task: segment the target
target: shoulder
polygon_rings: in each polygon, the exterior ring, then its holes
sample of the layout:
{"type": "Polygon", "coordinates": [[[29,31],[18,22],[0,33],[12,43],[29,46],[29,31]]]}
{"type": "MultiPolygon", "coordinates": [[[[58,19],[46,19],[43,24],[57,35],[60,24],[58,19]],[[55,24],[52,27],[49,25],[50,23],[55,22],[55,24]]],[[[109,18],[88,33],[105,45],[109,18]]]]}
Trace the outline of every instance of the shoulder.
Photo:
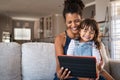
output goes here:
{"type": "Polygon", "coordinates": [[[63,49],[66,38],[65,40],[65,33],[63,33],[65,32],[61,33],[55,37],[55,48],[56,54],[62,54],[63,56],[64,52],[64,49],[63,49]]]}
{"type": "Polygon", "coordinates": [[[63,32],[61,33],[56,36],[54,42],[55,40],[55,44],[58,43],[62,44],[63,45],[66,39],[66,37],[65,32],[63,32]]]}
{"type": "Polygon", "coordinates": [[[71,42],[69,44],[67,52],[67,55],[73,55],[74,53],[75,44],[76,40],[72,39],[71,38],[71,42]]]}
{"type": "Polygon", "coordinates": [[[69,45],[71,45],[69,46],[75,45],[75,40],[73,39],[72,38],[69,45]]]}
{"type": "Polygon", "coordinates": [[[97,46],[94,41],[91,41],[93,47],[97,48],[97,46]]]}
{"type": "Polygon", "coordinates": [[[79,42],[78,40],[72,39],[71,40],[69,46],[73,47],[78,46],[79,42]]]}

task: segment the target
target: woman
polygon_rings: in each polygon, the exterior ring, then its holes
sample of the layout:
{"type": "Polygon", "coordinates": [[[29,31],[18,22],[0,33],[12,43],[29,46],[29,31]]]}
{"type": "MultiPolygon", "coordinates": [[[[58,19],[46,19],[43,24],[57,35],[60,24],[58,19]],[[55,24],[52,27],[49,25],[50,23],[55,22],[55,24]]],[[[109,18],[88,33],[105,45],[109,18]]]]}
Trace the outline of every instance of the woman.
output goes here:
{"type": "Polygon", "coordinates": [[[80,22],[82,18],[82,13],[84,6],[83,2],[80,0],[65,0],[64,4],[63,17],[64,17],[67,28],[67,29],[66,31],[61,33],[57,36],[56,35],[55,42],[56,58],[57,63],[57,67],[56,71],[57,71],[55,80],[61,79],[60,80],[64,79],[73,80],[79,80],[76,78],[71,78],[69,77],[70,71],[67,69],[63,70],[65,69],[63,68],[60,69],[60,68],[57,56],[60,55],[66,55],[69,44],[72,38],[73,39],[78,39],[79,35],[79,27],[78,27],[80,24],[80,22]]]}
{"type": "Polygon", "coordinates": [[[56,72],[57,72],[54,80],[65,80],[63,79],[72,80],[80,80],[78,79],[83,80],[90,80],[87,78],[80,78],[70,77],[69,74],[71,73],[68,69],[60,68],[60,67],[57,56],[60,55],[67,55],[67,52],[69,44],[71,41],[71,39],[79,39],[79,26],[82,19],[82,13],[84,6],[83,2],[80,0],[65,0],[64,4],[63,17],[64,17],[67,28],[65,32],[63,32],[56,36],[55,41],[56,58],[57,63],[57,67],[56,72]]]}

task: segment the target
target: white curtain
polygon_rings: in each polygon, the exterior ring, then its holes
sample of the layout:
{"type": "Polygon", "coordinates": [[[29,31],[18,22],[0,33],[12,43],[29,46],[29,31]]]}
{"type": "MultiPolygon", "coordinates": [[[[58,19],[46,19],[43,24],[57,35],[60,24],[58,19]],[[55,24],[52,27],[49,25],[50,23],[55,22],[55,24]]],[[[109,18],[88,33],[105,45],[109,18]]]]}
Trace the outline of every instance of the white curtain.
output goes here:
{"type": "Polygon", "coordinates": [[[114,1],[112,2],[111,3],[111,17],[112,15],[111,20],[111,51],[112,55],[111,53],[113,59],[120,60],[120,1],[114,1]]]}

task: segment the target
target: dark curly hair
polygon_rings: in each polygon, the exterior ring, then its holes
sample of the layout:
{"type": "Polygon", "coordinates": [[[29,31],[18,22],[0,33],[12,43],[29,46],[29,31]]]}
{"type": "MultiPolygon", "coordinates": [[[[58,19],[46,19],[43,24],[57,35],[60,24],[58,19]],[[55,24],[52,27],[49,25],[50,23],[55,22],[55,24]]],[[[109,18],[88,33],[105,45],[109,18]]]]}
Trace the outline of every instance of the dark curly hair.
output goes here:
{"type": "Polygon", "coordinates": [[[80,0],[65,0],[64,3],[63,16],[66,21],[66,19],[65,15],[68,13],[73,13],[71,14],[76,13],[79,14],[82,18],[82,12],[84,7],[85,7],[84,3],[80,0]]]}
{"type": "Polygon", "coordinates": [[[97,49],[98,47],[99,51],[101,47],[99,39],[99,30],[98,23],[96,22],[97,21],[91,18],[87,18],[83,20],[80,24],[80,29],[85,29],[83,28],[87,29],[90,28],[90,29],[95,31],[95,34],[93,40],[95,43],[97,49]]]}

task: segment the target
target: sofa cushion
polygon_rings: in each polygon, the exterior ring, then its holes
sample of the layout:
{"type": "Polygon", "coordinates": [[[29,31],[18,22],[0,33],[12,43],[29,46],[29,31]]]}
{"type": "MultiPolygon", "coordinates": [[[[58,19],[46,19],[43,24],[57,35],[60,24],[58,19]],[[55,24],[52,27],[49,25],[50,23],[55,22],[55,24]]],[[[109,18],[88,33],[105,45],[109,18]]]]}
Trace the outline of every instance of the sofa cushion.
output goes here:
{"type": "Polygon", "coordinates": [[[110,60],[110,68],[111,74],[115,79],[116,80],[120,80],[120,68],[119,70],[120,66],[120,61],[114,60],[110,60]]]}
{"type": "Polygon", "coordinates": [[[12,43],[0,43],[0,80],[21,80],[21,56],[20,45],[16,43],[10,42],[12,43]]]}
{"type": "Polygon", "coordinates": [[[22,44],[22,72],[23,80],[53,80],[55,71],[56,69],[56,64],[55,55],[54,44],[50,43],[37,43],[33,42],[35,43],[31,42],[33,43],[26,43],[22,44]]]}

